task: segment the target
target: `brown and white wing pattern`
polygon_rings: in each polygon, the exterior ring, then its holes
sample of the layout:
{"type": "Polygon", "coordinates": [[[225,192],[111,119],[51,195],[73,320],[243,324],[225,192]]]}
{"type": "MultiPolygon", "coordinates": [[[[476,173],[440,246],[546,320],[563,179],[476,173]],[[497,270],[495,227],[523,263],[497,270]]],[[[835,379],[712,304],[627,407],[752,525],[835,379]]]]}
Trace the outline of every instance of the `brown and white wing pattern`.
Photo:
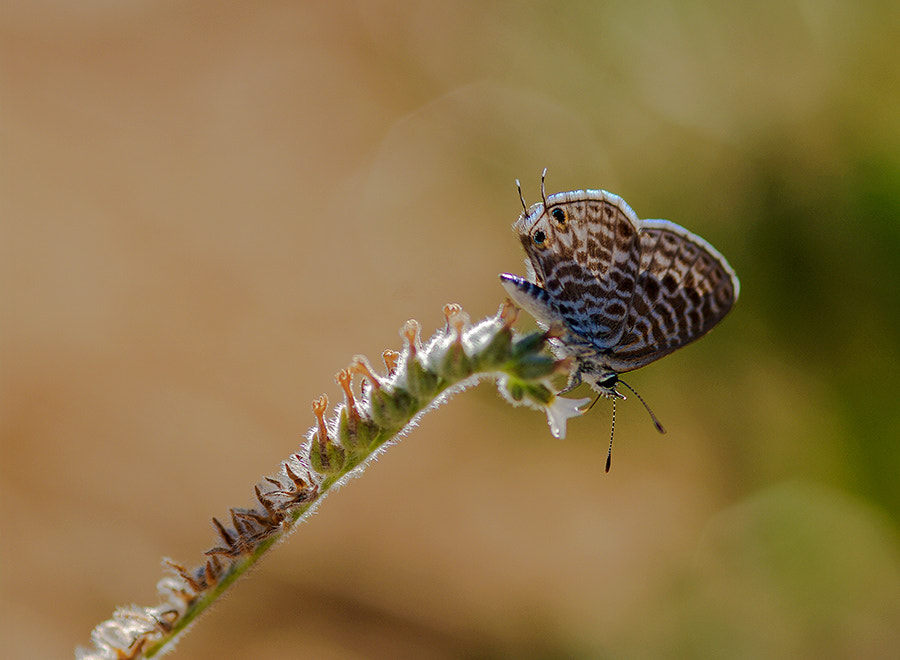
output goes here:
{"type": "Polygon", "coordinates": [[[639,233],[641,258],[639,273],[631,301],[625,331],[619,342],[605,358],[606,365],[618,373],[638,368],[658,359],[703,336],[730,311],[739,294],[739,281],[724,257],[704,240],[676,224],[663,220],[642,221],[639,233]]]}
{"type": "Polygon", "coordinates": [[[570,332],[589,342],[599,350],[608,349],[619,343],[626,329],[629,307],[638,277],[640,250],[637,217],[621,199],[608,193],[578,191],[549,196],[546,206],[537,204],[528,215],[522,217],[516,225],[535,274],[535,282],[547,292],[559,317],[570,332]]]}
{"type": "Polygon", "coordinates": [[[500,277],[510,296],[543,323],[562,325],[569,335],[562,342],[579,363],[577,372],[595,386],[609,376],[639,368],[703,336],[727,314],[739,295],[739,281],[724,257],[707,242],[674,223],[663,220],[641,220],[620,197],[597,189],[554,194],[524,212],[514,225],[528,257],[529,279],[507,274],[500,277]]]}

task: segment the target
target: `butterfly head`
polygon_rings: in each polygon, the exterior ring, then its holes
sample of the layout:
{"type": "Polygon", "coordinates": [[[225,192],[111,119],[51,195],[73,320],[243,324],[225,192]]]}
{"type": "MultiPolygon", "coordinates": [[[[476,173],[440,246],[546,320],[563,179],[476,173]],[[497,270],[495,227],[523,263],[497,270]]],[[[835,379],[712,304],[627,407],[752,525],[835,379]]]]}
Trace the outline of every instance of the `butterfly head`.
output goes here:
{"type": "Polygon", "coordinates": [[[626,399],[625,395],[616,390],[616,386],[620,383],[632,392],[638,399],[649,415],[659,433],[666,433],[665,429],[660,422],[641,395],[637,392],[626,382],[620,379],[616,373],[612,372],[602,375],[596,379],[584,378],[599,395],[607,398],[617,399],[626,399]]]}
{"type": "Polygon", "coordinates": [[[593,377],[589,376],[583,378],[598,394],[606,398],[621,399],[627,398],[615,388],[621,382],[617,374],[613,372],[607,372],[593,377]]]}

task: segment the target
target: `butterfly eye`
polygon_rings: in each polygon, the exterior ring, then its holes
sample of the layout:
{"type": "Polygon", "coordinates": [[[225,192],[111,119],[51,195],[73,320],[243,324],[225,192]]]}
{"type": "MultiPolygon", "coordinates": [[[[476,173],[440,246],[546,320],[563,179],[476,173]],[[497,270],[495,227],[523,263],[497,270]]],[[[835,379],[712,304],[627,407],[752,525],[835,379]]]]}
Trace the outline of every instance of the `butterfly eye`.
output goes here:
{"type": "Polygon", "coordinates": [[[617,374],[613,374],[602,380],[597,383],[599,386],[605,389],[613,389],[619,381],[617,374]]]}
{"type": "Polygon", "coordinates": [[[559,225],[564,225],[566,221],[566,213],[562,208],[556,207],[550,213],[559,225]]]}
{"type": "Polygon", "coordinates": [[[546,236],[543,231],[537,230],[533,236],[533,240],[536,245],[541,245],[546,241],[546,236]]]}

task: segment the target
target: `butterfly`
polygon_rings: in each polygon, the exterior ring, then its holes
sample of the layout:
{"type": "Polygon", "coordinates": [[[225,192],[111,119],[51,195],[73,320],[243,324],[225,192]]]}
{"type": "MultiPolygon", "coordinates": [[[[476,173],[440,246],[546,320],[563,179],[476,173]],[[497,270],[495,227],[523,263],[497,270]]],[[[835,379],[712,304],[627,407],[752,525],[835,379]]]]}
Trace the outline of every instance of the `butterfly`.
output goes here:
{"type": "MultiPolygon", "coordinates": [[[[499,277],[510,298],[533,316],[543,328],[553,327],[562,331],[553,344],[558,356],[574,360],[565,393],[585,381],[600,395],[616,399],[625,397],[615,388],[620,382],[641,398],[618,375],[646,365],[704,336],[730,311],[738,297],[741,284],[725,258],[704,239],[667,220],[640,220],[624,199],[603,190],[581,190],[545,195],[545,169],[541,182],[541,202],[527,208],[518,183],[523,212],[512,226],[525,249],[527,278],[507,273],[499,277]]],[[[647,407],[660,433],[665,431],[647,407]]]]}

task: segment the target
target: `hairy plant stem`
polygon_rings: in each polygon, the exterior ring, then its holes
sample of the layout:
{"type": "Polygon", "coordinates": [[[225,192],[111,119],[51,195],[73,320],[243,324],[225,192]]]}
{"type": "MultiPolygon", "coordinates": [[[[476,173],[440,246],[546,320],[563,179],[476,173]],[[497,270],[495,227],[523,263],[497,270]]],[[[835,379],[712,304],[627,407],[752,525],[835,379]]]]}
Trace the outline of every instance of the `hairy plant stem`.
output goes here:
{"type": "Polygon", "coordinates": [[[255,486],[256,501],[253,507],[230,509],[230,527],[213,518],[220,542],[205,552],[205,563],[191,570],[170,560],[164,560],[171,574],[159,582],[158,589],[164,602],[156,607],[124,607],[92,631],[93,648],[77,650],[77,657],[85,659],[127,659],[150,658],[171,650],[177,638],[277,542],[296,528],[333,488],[362,471],[370,460],[389,444],[408,432],[422,414],[446,401],[453,394],[485,378],[495,378],[501,395],[514,405],[523,405],[545,411],[553,434],[563,438],[567,418],[579,415],[587,399],[571,400],[557,397],[549,380],[555,373],[569,371],[569,361],[555,359],[548,349],[554,337],[551,331],[519,335],[512,330],[516,309],[506,303],[496,315],[473,325],[458,305],[444,306],[446,324],[422,346],[418,323],[409,320],[401,330],[405,345],[401,353],[386,350],[383,356],[387,374],[378,376],[364,357],[358,356],[335,376],[345,398],[326,420],[328,401],[324,395],[312,403],[317,425],[310,429],[299,451],[282,462],[279,472],[255,486]]]}

